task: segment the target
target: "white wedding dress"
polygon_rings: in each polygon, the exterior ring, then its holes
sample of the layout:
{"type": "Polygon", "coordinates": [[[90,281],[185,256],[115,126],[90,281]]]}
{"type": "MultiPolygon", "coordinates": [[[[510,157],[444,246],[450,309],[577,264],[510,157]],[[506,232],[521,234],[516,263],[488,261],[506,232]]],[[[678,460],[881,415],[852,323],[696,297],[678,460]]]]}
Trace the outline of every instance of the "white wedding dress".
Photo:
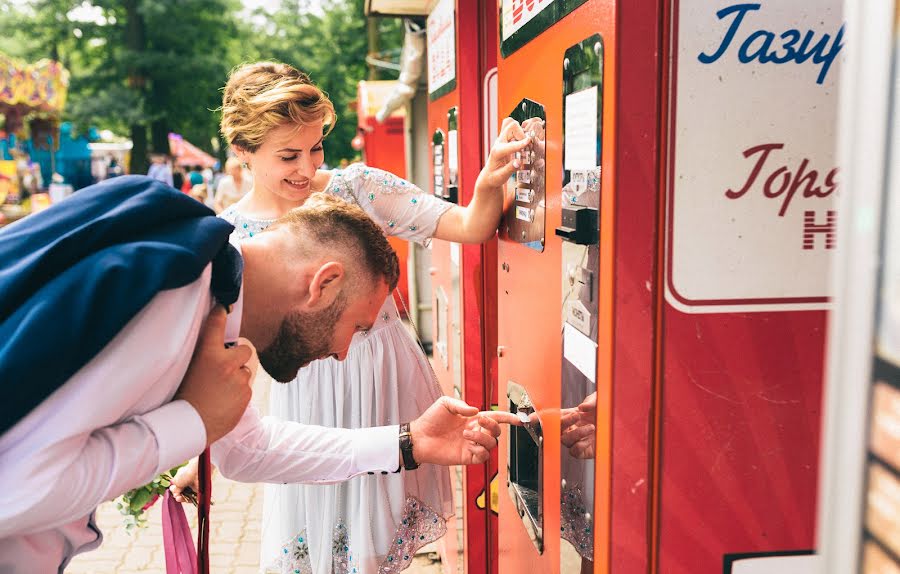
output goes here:
{"type": "MultiPolygon", "coordinates": [[[[390,574],[407,568],[416,550],[444,535],[453,509],[448,468],[424,464],[415,471],[361,476],[333,485],[268,484],[265,488],[261,550],[261,570],[288,574],[390,574]]],[[[287,420],[330,427],[359,428],[396,424],[416,418],[442,394],[422,350],[401,321],[392,297],[387,297],[375,325],[367,334],[357,334],[343,363],[329,358],[317,361],[302,369],[295,380],[287,384],[272,383],[269,414],[287,420]]],[[[334,171],[326,191],[361,206],[388,235],[427,244],[440,218],[452,205],[383,170],[356,164],[334,171]]],[[[273,222],[244,218],[233,206],[220,215],[236,226],[232,241],[251,237],[273,222]]]]}

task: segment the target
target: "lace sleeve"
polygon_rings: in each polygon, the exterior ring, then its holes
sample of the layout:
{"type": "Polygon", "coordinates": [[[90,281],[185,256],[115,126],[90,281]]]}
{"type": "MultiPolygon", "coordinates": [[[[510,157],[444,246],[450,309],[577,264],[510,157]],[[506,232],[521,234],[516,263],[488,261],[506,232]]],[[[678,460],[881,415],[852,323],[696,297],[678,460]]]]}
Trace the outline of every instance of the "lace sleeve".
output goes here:
{"type": "Polygon", "coordinates": [[[328,190],[341,196],[346,200],[359,204],[382,229],[387,236],[395,236],[426,245],[430,242],[441,216],[454,205],[425,192],[413,184],[386,171],[359,164],[354,164],[343,170],[336,170],[328,190]]]}

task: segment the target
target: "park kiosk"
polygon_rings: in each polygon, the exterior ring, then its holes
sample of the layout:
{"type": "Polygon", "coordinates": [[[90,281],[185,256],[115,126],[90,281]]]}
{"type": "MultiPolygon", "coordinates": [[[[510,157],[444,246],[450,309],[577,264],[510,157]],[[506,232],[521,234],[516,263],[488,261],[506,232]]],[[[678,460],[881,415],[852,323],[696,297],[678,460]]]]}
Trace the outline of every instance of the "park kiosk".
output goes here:
{"type": "Polygon", "coordinates": [[[5,134],[0,145],[5,154],[11,147],[15,147],[15,138],[11,143],[10,138],[21,133],[26,129],[41,142],[48,137],[57,138],[59,119],[65,104],[69,80],[69,73],[60,63],[50,60],[42,60],[34,64],[28,64],[0,53],[0,116],[3,120],[2,130],[5,134]]]}

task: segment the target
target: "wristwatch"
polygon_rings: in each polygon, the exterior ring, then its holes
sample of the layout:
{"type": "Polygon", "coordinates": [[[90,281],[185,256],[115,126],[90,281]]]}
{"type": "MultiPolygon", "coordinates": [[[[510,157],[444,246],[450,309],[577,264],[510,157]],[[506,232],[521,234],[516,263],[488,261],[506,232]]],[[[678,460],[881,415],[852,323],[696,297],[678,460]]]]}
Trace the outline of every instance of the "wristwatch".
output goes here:
{"type": "Polygon", "coordinates": [[[400,424],[399,429],[399,446],[403,462],[403,466],[405,470],[409,471],[417,469],[419,465],[415,460],[413,453],[413,444],[410,429],[410,422],[400,424]]]}

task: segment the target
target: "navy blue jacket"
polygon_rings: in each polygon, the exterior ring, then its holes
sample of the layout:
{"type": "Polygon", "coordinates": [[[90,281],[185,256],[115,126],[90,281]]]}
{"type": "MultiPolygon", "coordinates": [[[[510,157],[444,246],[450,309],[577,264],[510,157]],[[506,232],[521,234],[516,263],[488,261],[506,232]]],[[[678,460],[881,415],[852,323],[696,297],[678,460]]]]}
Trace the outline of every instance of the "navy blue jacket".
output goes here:
{"type": "MultiPolygon", "coordinates": [[[[227,243],[233,227],[196,200],[158,181],[142,176],[124,176],[85,188],[62,202],[42,212],[27,217],[0,230],[0,434],[6,432],[96,356],[159,291],[182,287],[195,281],[210,262],[214,262],[212,287],[215,296],[226,307],[238,299],[242,262],[235,249],[227,243]]],[[[121,378],[108,384],[126,384],[130,373],[123,373],[121,378]]]]}

